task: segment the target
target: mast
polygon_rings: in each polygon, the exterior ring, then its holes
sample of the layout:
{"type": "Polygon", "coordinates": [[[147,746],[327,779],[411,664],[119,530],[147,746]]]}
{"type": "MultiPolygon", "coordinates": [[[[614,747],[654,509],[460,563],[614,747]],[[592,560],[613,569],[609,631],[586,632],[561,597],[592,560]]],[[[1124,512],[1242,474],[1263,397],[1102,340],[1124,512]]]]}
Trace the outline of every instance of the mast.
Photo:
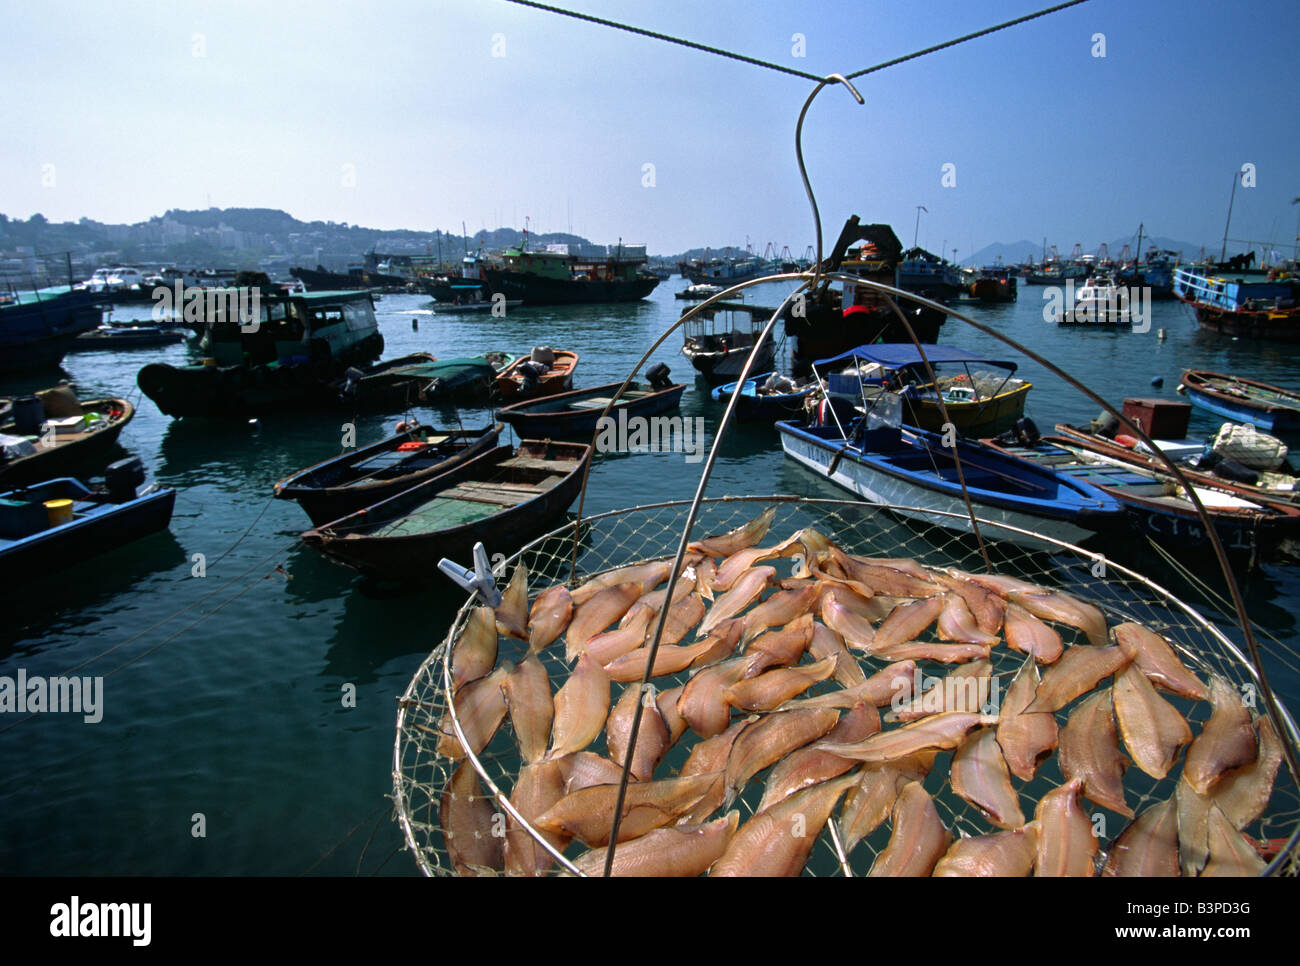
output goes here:
{"type": "Polygon", "coordinates": [[[1234,170],[1232,188],[1232,193],[1230,197],[1230,202],[1221,252],[1220,263],[1226,260],[1226,244],[1228,236],[1232,211],[1235,200],[1235,190],[1238,180],[1238,173],[1234,170]]]}
{"type": "Polygon", "coordinates": [[[1136,274],[1142,258],[1142,251],[1141,244],[1144,226],[1144,223],[1140,223],[1136,249],[1134,257],[1134,270],[1136,274]]]}

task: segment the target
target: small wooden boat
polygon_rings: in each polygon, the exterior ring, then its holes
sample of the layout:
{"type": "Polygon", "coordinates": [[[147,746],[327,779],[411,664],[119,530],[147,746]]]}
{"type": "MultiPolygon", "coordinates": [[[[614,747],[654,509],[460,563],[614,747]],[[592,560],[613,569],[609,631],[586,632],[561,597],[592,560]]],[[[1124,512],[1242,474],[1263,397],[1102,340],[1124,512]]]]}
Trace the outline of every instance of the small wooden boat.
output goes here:
{"type": "Polygon", "coordinates": [[[419,367],[438,362],[436,357],[428,353],[413,353],[377,364],[365,369],[350,367],[336,384],[340,402],[357,411],[366,411],[402,409],[420,405],[431,378],[419,367]]]}
{"type": "Polygon", "coordinates": [[[61,573],[74,563],[167,528],[173,511],[176,491],[154,485],[141,489],[145,474],[139,458],[128,458],[108,466],[104,486],[92,489],[74,478],[57,478],[0,494],[0,584],[7,585],[49,573],[61,573]]]}
{"type": "Polygon", "coordinates": [[[924,358],[912,343],[882,343],[860,346],[813,364],[829,395],[858,399],[865,409],[882,392],[899,392],[903,400],[903,424],[939,433],[949,420],[961,435],[971,437],[992,435],[1006,430],[1022,415],[1032,383],[1014,377],[1017,367],[1015,362],[991,360],[959,348],[945,345],[926,346],[924,358]],[[938,385],[930,383],[926,361],[934,371],[938,385]],[[1002,371],[995,373],[979,367],[986,366],[1002,371]],[[939,407],[938,398],[942,397],[944,408],[939,407]]]}
{"type": "Polygon", "coordinates": [[[1300,432],[1300,393],[1256,381],[1204,370],[1190,370],[1183,373],[1179,391],[1185,393],[1193,405],[1240,422],[1248,422],[1267,432],[1300,432]]]}
{"type": "MultiPolygon", "coordinates": [[[[785,455],[868,502],[899,507],[948,511],[958,516],[944,518],[900,508],[897,513],[945,528],[967,532],[971,530],[953,452],[939,434],[909,428],[889,427],[867,430],[861,417],[848,427],[848,439],[837,425],[813,426],[784,421],[777,423],[785,455]]],[[[972,442],[957,439],[956,446],[966,487],[978,518],[1015,526],[1036,534],[1073,543],[1125,524],[1125,511],[1115,499],[1091,485],[972,442]]],[[[986,537],[1038,548],[1052,546],[1029,536],[991,530],[986,537]]]]}
{"type": "Polygon", "coordinates": [[[184,341],[185,335],[183,330],[176,328],[164,328],[157,326],[120,326],[102,325],[97,329],[83,333],[73,340],[68,351],[113,350],[127,348],[152,347],[176,344],[184,341]]]}
{"type": "MultiPolygon", "coordinates": [[[[623,383],[619,382],[567,392],[535,400],[520,402],[497,410],[496,418],[511,425],[520,437],[537,438],[576,438],[589,437],[597,430],[599,417],[623,383]]],[[[647,386],[633,381],[611,409],[609,415],[613,420],[649,416],[676,408],[686,385],[667,383],[665,365],[665,377],[647,386]]]]}
{"type": "Polygon", "coordinates": [[[15,399],[8,420],[0,426],[0,483],[12,485],[28,484],[65,475],[76,475],[87,467],[102,467],[111,460],[120,433],[134,416],[135,408],[127,399],[105,398],[80,401],[70,386],[58,386],[32,396],[15,399]]]}
{"type": "Polygon", "coordinates": [[[540,346],[534,348],[528,357],[521,357],[502,370],[496,381],[497,391],[502,400],[508,402],[551,395],[571,390],[574,372],[579,361],[578,353],[565,350],[553,350],[548,347],[540,346]]]}
{"type": "Polygon", "coordinates": [[[498,423],[482,429],[438,429],[416,425],[372,444],[321,462],[298,472],[275,484],[274,495],[278,499],[296,500],[315,524],[328,523],[393,496],[425,480],[441,474],[495,447],[503,426],[498,423]]]}
{"type": "MultiPolygon", "coordinates": [[[[741,388],[735,411],[736,418],[743,421],[763,422],[772,423],[778,420],[793,418],[802,412],[804,402],[816,387],[814,383],[798,387],[790,380],[784,378],[780,386],[775,387],[771,384],[776,372],[759,375],[747,380],[741,388]]],[[[735,392],[738,383],[733,382],[712,389],[711,396],[715,401],[727,403],[735,392]]]]}
{"type": "MultiPolygon", "coordinates": [[[[1091,451],[1064,436],[1046,436],[1033,445],[1010,444],[996,440],[984,441],[992,448],[1033,465],[1097,487],[1127,507],[1134,530],[1176,551],[1209,549],[1210,541],[1193,504],[1172,476],[1091,451]]],[[[1203,485],[1193,481],[1196,494],[1204,505],[1227,551],[1254,554],[1274,549],[1283,538],[1300,532],[1300,507],[1285,508],[1246,498],[1232,486],[1203,485]]]]}
{"type": "Polygon", "coordinates": [[[532,539],[556,527],[578,494],[591,453],[590,445],[524,439],[516,450],[508,445],[489,450],[453,468],[374,505],[302,534],[304,541],[332,559],[370,576],[395,579],[416,579],[436,574],[438,561],[444,557],[468,565],[474,544],[482,541],[489,555],[511,554],[532,539]]]}

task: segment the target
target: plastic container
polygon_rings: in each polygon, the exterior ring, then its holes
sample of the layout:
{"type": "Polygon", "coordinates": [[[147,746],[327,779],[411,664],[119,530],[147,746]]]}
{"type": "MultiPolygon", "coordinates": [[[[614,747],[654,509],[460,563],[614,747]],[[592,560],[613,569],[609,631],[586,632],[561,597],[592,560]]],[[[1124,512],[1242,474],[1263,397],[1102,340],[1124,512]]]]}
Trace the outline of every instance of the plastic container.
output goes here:
{"type": "Polygon", "coordinates": [[[74,516],[73,509],[73,501],[68,499],[57,499],[44,502],[50,526],[58,526],[72,521],[74,516]]]}

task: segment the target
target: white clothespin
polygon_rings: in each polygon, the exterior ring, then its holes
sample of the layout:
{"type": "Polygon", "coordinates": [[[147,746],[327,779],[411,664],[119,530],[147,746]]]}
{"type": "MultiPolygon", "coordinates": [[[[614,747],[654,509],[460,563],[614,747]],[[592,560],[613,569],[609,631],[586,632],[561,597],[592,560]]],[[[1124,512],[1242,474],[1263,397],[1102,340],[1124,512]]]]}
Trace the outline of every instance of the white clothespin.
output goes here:
{"type": "Polygon", "coordinates": [[[439,570],[468,592],[478,594],[485,604],[494,608],[500,605],[502,598],[491,570],[487,554],[483,544],[479,541],[473,548],[473,570],[462,567],[450,559],[444,558],[438,564],[439,570]]]}

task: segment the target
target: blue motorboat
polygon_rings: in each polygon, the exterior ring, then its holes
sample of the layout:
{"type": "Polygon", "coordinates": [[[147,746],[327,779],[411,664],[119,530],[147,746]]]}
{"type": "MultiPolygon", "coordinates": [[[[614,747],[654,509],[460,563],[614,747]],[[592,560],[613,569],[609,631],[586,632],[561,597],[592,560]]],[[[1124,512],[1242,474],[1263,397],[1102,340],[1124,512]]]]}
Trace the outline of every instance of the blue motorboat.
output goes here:
{"type": "Polygon", "coordinates": [[[968,441],[945,439],[942,435],[915,428],[885,425],[868,429],[864,416],[845,423],[853,411],[845,408],[825,425],[801,425],[787,421],[777,422],[785,455],[866,501],[895,508],[900,514],[954,530],[969,531],[971,527],[963,497],[962,478],[978,519],[1019,527],[1023,534],[993,528],[985,535],[1036,548],[1053,547],[1034,534],[1076,544],[1100,531],[1119,530],[1126,526],[1125,510],[1118,501],[1091,485],[968,441]],[[946,517],[929,512],[937,510],[953,514],[946,517]],[[954,457],[954,450],[960,461],[960,475],[954,457]]]}
{"type": "Polygon", "coordinates": [[[0,293],[0,372],[56,368],[78,336],[99,327],[102,316],[100,297],[91,292],[74,290],[65,285],[26,292],[0,293]]]}
{"type": "MultiPolygon", "coordinates": [[[[801,413],[804,402],[816,387],[815,383],[797,387],[792,381],[773,372],[769,372],[746,380],[736,404],[735,415],[738,420],[771,423],[784,418],[794,417],[801,413]],[[774,384],[773,377],[778,377],[779,383],[774,384]]],[[[736,391],[738,383],[732,382],[712,389],[711,396],[715,401],[726,403],[736,391]]]]}
{"type": "Polygon", "coordinates": [[[126,458],[108,466],[103,486],[92,488],[73,478],[58,478],[0,494],[0,586],[10,586],[17,581],[67,569],[71,565],[169,527],[177,491],[154,484],[143,488],[144,470],[139,458],[126,458]]]}

